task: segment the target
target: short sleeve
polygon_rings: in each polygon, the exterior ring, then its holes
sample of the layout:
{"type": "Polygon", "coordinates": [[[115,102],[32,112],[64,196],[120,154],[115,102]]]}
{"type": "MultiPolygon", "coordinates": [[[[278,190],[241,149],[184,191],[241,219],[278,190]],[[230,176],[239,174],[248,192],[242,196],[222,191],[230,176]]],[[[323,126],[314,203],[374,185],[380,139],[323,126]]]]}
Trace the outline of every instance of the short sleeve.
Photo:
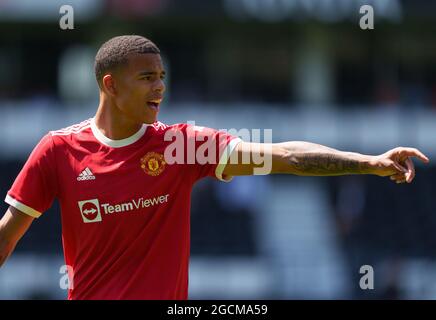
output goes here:
{"type": "Polygon", "coordinates": [[[188,140],[187,146],[188,164],[194,162],[193,166],[195,170],[194,176],[196,180],[209,176],[210,177],[214,177],[221,181],[227,182],[230,181],[233,177],[223,175],[224,169],[229,160],[231,154],[241,139],[222,130],[218,130],[206,127],[191,125],[186,125],[186,133],[188,140]],[[195,145],[195,149],[191,147],[191,151],[189,147],[195,145]],[[195,159],[192,159],[195,152],[195,159]]]}
{"type": "Polygon", "coordinates": [[[56,166],[54,150],[54,146],[51,134],[49,133],[42,138],[30,155],[6,196],[5,202],[19,210],[33,217],[37,218],[50,207],[57,192],[56,166]]]}
{"type": "Polygon", "coordinates": [[[165,139],[171,143],[166,147],[165,155],[166,159],[170,163],[179,163],[184,169],[186,174],[189,174],[191,182],[194,182],[200,179],[208,176],[213,177],[226,182],[230,181],[232,177],[223,175],[224,170],[234,149],[242,140],[236,136],[234,136],[223,130],[219,130],[187,124],[172,125],[166,133],[165,139]]]}

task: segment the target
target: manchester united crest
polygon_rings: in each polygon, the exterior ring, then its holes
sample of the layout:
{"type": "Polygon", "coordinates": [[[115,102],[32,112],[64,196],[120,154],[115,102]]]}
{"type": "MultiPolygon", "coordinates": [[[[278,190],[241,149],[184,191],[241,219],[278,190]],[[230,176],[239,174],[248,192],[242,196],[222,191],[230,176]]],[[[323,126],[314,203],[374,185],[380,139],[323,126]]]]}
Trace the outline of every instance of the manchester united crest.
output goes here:
{"type": "Polygon", "coordinates": [[[163,155],[155,152],[148,152],[146,155],[141,158],[141,168],[149,175],[153,176],[157,176],[161,174],[164,170],[166,164],[163,155]]]}

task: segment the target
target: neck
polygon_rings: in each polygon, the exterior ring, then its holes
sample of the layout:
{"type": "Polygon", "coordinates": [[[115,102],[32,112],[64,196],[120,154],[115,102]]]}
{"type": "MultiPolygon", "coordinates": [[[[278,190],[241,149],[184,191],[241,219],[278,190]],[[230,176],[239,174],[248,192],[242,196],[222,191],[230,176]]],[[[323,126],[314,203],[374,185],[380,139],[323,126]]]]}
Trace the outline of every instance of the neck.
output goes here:
{"type": "Polygon", "coordinates": [[[134,122],[121,113],[121,111],[117,108],[115,104],[102,94],[100,96],[100,102],[95,117],[95,123],[98,129],[108,138],[114,140],[121,140],[129,137],[136,133],[142,127],[143,123],[134,122]]]}

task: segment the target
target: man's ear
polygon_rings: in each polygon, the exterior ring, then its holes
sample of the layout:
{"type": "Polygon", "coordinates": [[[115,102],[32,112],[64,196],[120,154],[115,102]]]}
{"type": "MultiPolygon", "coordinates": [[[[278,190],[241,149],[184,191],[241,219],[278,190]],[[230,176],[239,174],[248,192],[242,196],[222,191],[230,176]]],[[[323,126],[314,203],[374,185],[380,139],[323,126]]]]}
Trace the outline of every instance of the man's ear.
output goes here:
{"type": "Polygon", "coordinates": [[[115,81],[114,77],[110,74],[106,74],[102,79],[102,84],[104,91],[105,91],[110,95],[116,95],[117,91],[116,88],[115,81]]]}

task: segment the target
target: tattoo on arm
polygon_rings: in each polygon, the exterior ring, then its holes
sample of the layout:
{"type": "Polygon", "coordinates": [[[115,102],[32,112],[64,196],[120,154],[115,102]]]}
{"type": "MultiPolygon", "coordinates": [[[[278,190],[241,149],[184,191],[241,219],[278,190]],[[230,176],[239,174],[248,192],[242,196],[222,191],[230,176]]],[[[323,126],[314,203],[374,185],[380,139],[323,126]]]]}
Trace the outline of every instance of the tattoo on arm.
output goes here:
{"type": "Polygon", "coordinates": [[[291,155],[290,164],[300,173],[310,175],[330,175],[353,174],[358,174],[364,172],[364,165],[359,160],[339,154],[329,153],[299,153],[291,155]]]}

